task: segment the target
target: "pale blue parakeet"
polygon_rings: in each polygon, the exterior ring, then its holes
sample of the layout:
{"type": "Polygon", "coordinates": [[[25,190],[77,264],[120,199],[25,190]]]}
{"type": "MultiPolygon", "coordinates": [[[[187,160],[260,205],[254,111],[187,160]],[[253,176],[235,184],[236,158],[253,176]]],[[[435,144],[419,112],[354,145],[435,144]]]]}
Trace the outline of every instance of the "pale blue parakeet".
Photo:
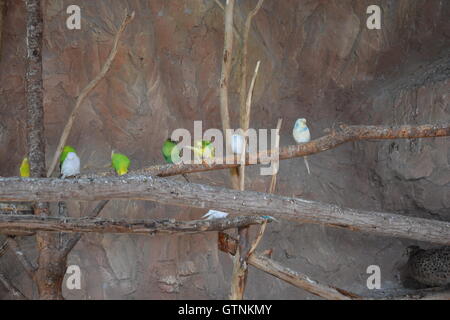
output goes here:
{"type": "Polygon", "coordinates": [[[79,174],[80,174],[80,160],[78,156],[77,156],[75,152],[69,152],[66,156],[64,161],[62,162],[61,169],[61,174],[63,179],[66,177],[75,176],[79,174]]]}
{"type": "MultiPolygon", "coordinates": [[[[310,142],[311,138],[310,132],[308,127],[306,123],[307,123],[306,119],[302,118],[299,118],[295,123],[293,130],[293,136],[296,142],[299,144],[310,142]]],[[[308,174],[310,174],[310,170],[307,158],[305,155],[304,159],[308,174]]]]}

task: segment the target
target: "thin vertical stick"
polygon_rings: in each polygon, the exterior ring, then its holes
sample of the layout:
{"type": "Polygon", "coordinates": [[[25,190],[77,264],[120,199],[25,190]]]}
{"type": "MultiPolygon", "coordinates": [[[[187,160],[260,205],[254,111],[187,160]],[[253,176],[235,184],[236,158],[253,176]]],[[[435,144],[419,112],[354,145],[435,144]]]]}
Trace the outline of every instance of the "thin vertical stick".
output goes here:
{"type": "MultiPolygon", "coordinates": [[[[235,0],[227,0],[225,8],[225,13],[224,22],[225,26],[224,35],[224,44],[221,75],[220,82],[220,108],[222,124],[222,128],[225,135],[226,146],[226,150],[230,150],[230,138],[227,132],[231,127],[229,114],[228,97],[228,92],[230,75],[232,63],[233,43],[233,13],[235,0]]],[[[232,168],[230,171],[232,187],[237,190],[239,186],[238,173],[236,168],[232,168]]]]}
{"type": "MultiPolygon", "coordinates": [[[[258,73],[260,65],[260,61],[258,61],[256,65],[254,73],[251,82],[248,92],[247,98],[246,100],[245,109],[241,110],[241,127],[245,135],[249,128],[251,107],[254,87],[258,73]]],[[[239,186],[241,191],[245,190],[244,183],[245,185],[245,165],[242,165],[239,168],[239,176],[240,182],[239,186]]],[[[248,137],[244,136],[244,146],[243,151],[241,155],[241,164],[245,164],[245,155],[246,155],[245,151],[247,143],[247,138],[248,137]]]]}
{"type": "MultiPolygon", "coordinates": [[[[276,162],[276,167],[277,171],[276,173],[272,175],[271,181],[268,193],[273,193],[275,192],[277,176],[278,171],[279,167],[279,162],[278,158],[276,162]]],[[[276,130],[277,134],[274,151],[275,149],[278,154],[279,146],[279,134],[281,127],[282,123],[282,119],[280,118],[278,121],[276,130]]]]}
{"type": "MultiPolygon", "coordinates": [[[[247,74],[248,52],[248,43],[249,33],[251,26],[252,19],[258,12],[262,5],[264,0],[259,0],[255,7],[248,15],[245,22],[244,28],[243,43],[241,67],[241,77],[240,100],[240,115],[246,114],[245,110],[246,108],[246,101],[248,97],[247,94],[247,74]]],[[[245,117],[241,119],[240,125],[243,130],[246,126],[248,128],[249,118],[245,117]]]]}
{"type": "MultiPolygon", "coordinates": [[[[242,38],[238,31],[238,30],[234,23],[233,22],[233,26],[234,34],[239,41],[242,41],[242,38]]],[[[218,7],[224,11],[225,11],[225,8],[222,3],[218,0],[214,0],[214,1],[218,7]]]]}
{"type": "MultiPolygon", "coordinates": [[[[248,237],[249,229],[248,227],[238,228],[239,238],[239,249],[234,259],[233,273],[232,277],[231,292],[230,299],[235,300],[242,300],[244,294],[247,277],[248,268],[246,260],[248,249],[248,237]]],[[[260,64],[259,60],[256,65],[246,100],[246,106],[243,113],[240,114],[241,124],[245,125],[242,128],[245,134],[249,127],[250,114],[253,92],[254,87],[258,73],[260,64]]],[[[245,189],[245,165],[241,165],[239,168],[239,190],[244,191],[245,189]]],[[[244,147],[241,156],[241,164],[245,163],[246,136],[244,136],[244,147]]]]}
{"type": "MultiPolygon", "coordinates": [[[[259,10],[264,0],[259,0],[257,5],[249,14],[246,20],[244,32],[242,62],[241,82],[240,101],[240,126],[245,135],[249,127],[250,119],[250,113],[253,89],[257,74],[259,69],[260,61],[257,63],[251,84],[247,95],[247,82],[246,84],[247,70],[248,40],[251,23],[252,18],[259,10]]],[[[248,267],[245,259],[248,246],[248,236],[249,228],[241,228],[238,230],[239,236],[239,249],[234,259],[233,273],[232,278],[230,299],[235,300],[242,300],[244,294],[247,277],[248,267]]],[[[239,168],[239,190],[243,191],[245,188],[245,166],[241,165],[239,168]]],[[[247,138],[248,137],[244,136],[244,145],[243,152],[241,155],[241,163],[245,162],[247,138]]]]}

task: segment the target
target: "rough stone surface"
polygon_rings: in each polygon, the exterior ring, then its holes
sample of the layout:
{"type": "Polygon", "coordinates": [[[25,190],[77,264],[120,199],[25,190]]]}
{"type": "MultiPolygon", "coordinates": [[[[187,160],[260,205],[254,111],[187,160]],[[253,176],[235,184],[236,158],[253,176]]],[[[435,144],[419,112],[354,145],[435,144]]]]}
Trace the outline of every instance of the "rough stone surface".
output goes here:
{"type": "Polygon", "coordinates": [[[450,284],[450,247],[441,247],[425,250],[421,249],[417,246],[411,246],[407,249],[409,252],[409,258],[406,267],[407,275],[418,282],[426,286],[430,286],[434,287],[441,286],[445,286],[450,284]]]}
{"type": "MultiPolygon", "coordinates": [[[[203,120],[203,128],[220,128],[218,87],[223,40],[223,11],[211,0],[117,0],[103,1],[81,0],[44,0],[44,63],[45,117],[48,163],[79,92],[99,71],[110,50],[114,33],[127,10],[136,12],[136,16],[125,32],[115,61],[106,77],[84,102],[68,142],[79,151],[84,171],[108,166],[111,149],[130,155],[133,169],[163,162],[159,147],[175,128],[193,129],[193,120],[203,120]],[[82,30],[66,29],[66,9],[72,3],[82,8],[82,30]]],[[[321,136],[325,129],[340,124],[417,124],[450,121],[449,72],[450,2],[437,0],[380,0],[383,13],[382,30],[367,30],[366,9],[373,1],[267,0],[253,22],[249,46],[249,70],[261,59],[261,70],[255,87],[250,126],[256,128],[275,128],[278,117],[284,118],[280,145],[294,144],[291,132],[295,120],[300,117],[308,118],[313,138],[321,136]]],[[[308,158],[312,173],[308,176],[302,159],[285,160],[281,163],[276,193],[323,201],[356,208],[381,210],[450,221],[450,138],[395,141],[356,142],[308,158]]],[[[157,237],[105,235],[86,235],[70,254],[68,263],[79,265],[82,272],[82,289],[63,291],[66,299],[190,299],[220,299],[228,296],[232,264],[230,258],[217,250],[216,233],[202,235],[157,237]]],[[[272,223],[261,244],[262,249],[273,248],[274,259],[313,278],[359,294],[371,294],[366,285],[368,265],[380,265],[383,289],[403,287],[398,270],[406,261],[403,250],[414,242],[316,226],[272,223]]],[[[14,176],[26,151],[26,113],[24,92],[25,56],[25,9],[22,1],[8,0],[0,64],[0,176],[14,176]]],[[[168,217],[180,219],[197,219],[207,211],[166,206],[138,201],[111,201],[101,215],[107,217],[168,217]]],[[[316,297],[250,267],[246,298],[316,299],[316,297]]],[[[28,296],[37,291],[10,252],[0,258],[0,269],[28,296]]],[[[258,167],[247,168],[246,188],[259,191],[268,190],[270,177],[260,176],[258,167]]],[[[232,124],[238,125],[238,59],[234,60],[230,107],[232,124]]],[[[230,185],[226,171],[190,175],[193,181],[219,185],[230,185]]],[[[236,7],[236,24],[239,28],[256,1],[239,1],[236,7]]],[[[31,258],[37,256],[31,238],[20,241],[31,258]]],[[[78,216],[94,204],[72,205],[71,215],[78,216]]],[[[9,299],[9,295],[0,286],[0,298],[9,299]]]]}

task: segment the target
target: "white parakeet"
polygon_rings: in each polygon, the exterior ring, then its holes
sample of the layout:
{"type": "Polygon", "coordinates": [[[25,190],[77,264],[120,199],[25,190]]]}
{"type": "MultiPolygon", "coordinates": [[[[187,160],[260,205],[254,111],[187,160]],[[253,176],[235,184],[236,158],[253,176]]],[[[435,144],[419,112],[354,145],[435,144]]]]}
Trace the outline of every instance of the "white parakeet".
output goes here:
{"type": "MultiPolygon", "coordinates": [[[[308,127],[306,123],[307,123],[306,119],[302,118],[299,118],[295,123],[293,130],[293,136],[296,142],[299,144],[310,142],[311,138],[310,132],[308,127]]],[[[310,174],[310,170],[309,166],[306,155],[304,159],[308,174],[310,174]]]]}
{"type": "Polygon", "coordinates": [[[228,215],[228,213],[215,210],[209,210],[206,214],[201,217],[207,220],[213,219],[217,219],[226,218],[228,215]]]}
{"type": "Polygon", "coordinates": [[[78,156],[73,152],[69,152],[66,157],[62,164],[61,169],[61,174],[63,179],[66,177],[74,176],[80,174],[80,160],[78,156]]]}
{"type": "Polygon", "coordinates": [[[242,135],[238,134],[233,134],[231,137],[231,143],[230,143],[232,151],[234,154],[238,154],[238,155],[242,154],[244,147],[245,139],[242,135]]]}

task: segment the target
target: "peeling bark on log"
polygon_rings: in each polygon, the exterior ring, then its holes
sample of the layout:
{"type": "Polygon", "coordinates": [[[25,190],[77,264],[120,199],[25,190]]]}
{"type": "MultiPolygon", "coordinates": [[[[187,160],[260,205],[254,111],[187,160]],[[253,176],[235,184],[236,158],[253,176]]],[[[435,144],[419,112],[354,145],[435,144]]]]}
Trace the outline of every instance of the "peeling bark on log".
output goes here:
{"type": "MultiPolygon", "coordinates": [[[[26,90],[28,114],[27,124],[28,138],[28,156],[30,164],[30,173],[32,177],[46,177],[45,156],[44,118],[43,97],[42,60],[42,45],[43,23],[41,11],[41,0],[26,0],[27,20],[27,53],[26,90]]],[[[34,274],[34,279],[37,285],[40,299],[62,299],[62,281],[65,273],[66,261],[66,257],[60,257],[58,250],[59,238],[57,234],[40,233],[38,232],[36,236],[38,250],[39,252],[38,263],[39,267],[34,274]]],[[[49,213],[49,207],[48,203],[42,202],[35,203],[34,214],[40,216],[47,216],[49,213]]]]}
{"type": "Polygon", "coordinates": [[[27,125],[28,133],[28,156],[30,164],[30,175],[33,177],[46,177],[45,166],[45,142],[43,120],[44,122],[43,99],[42,60],[42,44],[43,22],[41,12],[41,4],[40,0],[26,0],[27,16],[27,59],[26,82],[26,90],[28,113],[27,125]]]}
{"type": "Polygon", "coordinates": [[[312,223],[394,237],[398,237],[450,245],[450,223],[389,213],[351,209],[320,202],[250,191],[239,191],[216,187],[175,181],[163,178],[140,176],[123,176],[91,179],[60,179],[46,178],[40,179],[0,178],[0,201],[54,201],[77,200],[89,201],[111,199],[124,199],[147,200],[172,205],[213,209],[241,215],[267,215],[302,223],[312,223]]]}
{"type": "Polygon", "coordinates": [[[220,231],[251,225],[260,224],[267,220],[259,216],[240,216],[223,219],[200,220],[186,221],[177,221],[173,219],[164,219],[156,220],[152,219],[129,221],[131,220],[125,220],[91,218],[47,217],[16,215],[0,215],[0,233],[7,232],[11,227],[15,230],[22,230],[26,231],[33,230],[51,232],[59,232],[72,233],[76,232],[89,233],[115,233],[136,234],[149,235],[183,233],[194,233],[220,231]]]}
{"type": "Polygon", "coordinates": [[[0,213],[3,214],[33,214],[33,208],[30,203],[20,203],[15,202],[11,203],[0,203],[0,213]]]}

